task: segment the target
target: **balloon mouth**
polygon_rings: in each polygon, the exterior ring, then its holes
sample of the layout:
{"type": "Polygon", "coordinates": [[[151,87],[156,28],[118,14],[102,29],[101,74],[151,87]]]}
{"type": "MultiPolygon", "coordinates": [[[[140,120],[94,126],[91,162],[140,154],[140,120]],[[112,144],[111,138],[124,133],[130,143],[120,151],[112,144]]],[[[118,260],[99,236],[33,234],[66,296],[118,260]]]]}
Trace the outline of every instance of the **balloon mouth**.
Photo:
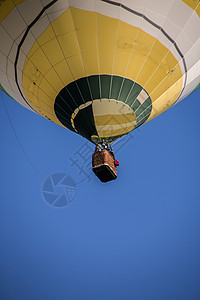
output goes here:
{"type": "Polygon", "coordinates": [[[75,131],[78,132],[76,128],[76,119],[80,113],[84,118],[84,110],[91,106],[92,113],[94,118],[94,122],[97,134],[93,134],[91,137],[92,142],[99,144],[104,140],[111,142],[123,135],[128,133],[134,129],[136,124],[136,117],[132,109],[127,105],[122,102],[112,99],[95,99],[97,100],[87,102],[76,109],[72,115],[71,120],[72,125],[75,131]]]}
{"type": "Polygon", "coordinates": [[[150,97],[146,90],[140,85],[132,80],[122,77],[114,75],[92,75],[92,76],[81,78],[69,84],[61,90],[55,100],[54,108],[56,116],[63,125],[69,129],[81,135],[96,144],[101,144],[102,140],[106,140],[108,144],[111,143],[118,138],[127,134],[137,127],[141,125],[147,120],[151,113],[152,107],[152,102],[150,97]]]}
{"type": "Polygon", "coordinates": [[[123,133],[123,135],[112,137],[110,137],[102,138],[96,135],[95,137],[95,135],[91,136],[91,140],[95,145],[102,146],[103,143],[105,142],[109,145],[113,143],[116,140],[124,135],[123,133]]]}

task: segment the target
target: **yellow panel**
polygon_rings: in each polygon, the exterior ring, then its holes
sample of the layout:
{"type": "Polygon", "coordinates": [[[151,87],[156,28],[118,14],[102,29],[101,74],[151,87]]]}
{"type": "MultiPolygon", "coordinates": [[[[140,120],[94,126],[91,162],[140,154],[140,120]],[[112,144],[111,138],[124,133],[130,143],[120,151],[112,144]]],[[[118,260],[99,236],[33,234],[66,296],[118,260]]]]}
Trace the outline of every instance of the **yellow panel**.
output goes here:
{"type": "Polygon", "coordinates": [[[48,26],[47,28],[37,40],[37,42],[39,45],[40,46],[41,46],[47,43],[55,38],[55,35],[51,26],[48,26]]]}
{"type": "MultiPolygon", "coordinates": [[[[140,55],[139,51],[138,53],[134,51],[134,52],[131,57],[127,70],[126,77],[138,82],[139,83],[141,83],[136,80],[138,77],[138,75],[141,70],[141,69],[144,64],[145,59],[143,55],[140,55]]],[[[145,78],[142,80],[146,82],[148,79],[145,75],[145,78]]]]}
{"type": "MultiPolygon", "coordinates": [[[[145,65],[147,61],[147,59],[151,49],[155,42],[155,38],[140,30],[133,48],[133,50],[130,64],[128,68],[127,74],[128,78],[130,75],[134,76],[134,80],[144,86],[144,85],[148,79],[148,74],[144,73],[142,77],[140,75],[142,71],[142,70],[145,65]],[[140,80],[139,77],[139,75],[140,76],[140,80]]],[[[152,58],[152,66],[156,66],[156,60],[155,62],[152,58]]],[[[153,54],[154,48],[151,52],[151,55],[149,59],[151,59],[151,58],[153,54]]]]}
{"type": "Polygon", "coordinates": [[[25,65],[26,67],[27,62],[28,64],[31,58],[36,52],[40,47],[38,43],[36,41],[33,46],[29,52],[30,53],[25,53],[28,54],[27,61],[26,59],[25,65]]]}
{"type": "Polygon", "coordinates": [[[140,32],[140,29],[136,27],[134,27],[120,20],[119,23],[118,31],[117,44],[117,48],[125,53],[128,53],[130,56],[131,54],[133,49],[136,45],[136,40],[140,32]]]}
{"type": "MultiPolygon", "coordinates": [[[[87,76],[98,73],[98,64],[97,41],[96,18],[96,13],[92,12],[84,11],[82,11],[78,9],[70,7],[70,9],[72,17],[76,31],[76,37],[78,44],[79,48],[78,48],[80,53],[81,50],[81,56],[83,61],[82,64],[85,70],[84,76],[87,76]]],[[[74,48],[75,47],[72,47],[72,51],[74,51],[74,55],[76,54],[74,48]]],[[[77,72],[74,76],[76,77],[77,72]]],[[[81,73],[82,75],[82,70],[81,73]]]]}
{"type": "MultiPolygon", "coordinates": [[[[29,61],[26,62],[23,72],[26,73],[29,78],[30,76],[28,74],[31,73],[30,66],[34,65],[37,69],[42,75],[46,74],[46,73],[52,66],[48,60],[45,54],[43,53],[42,48],[38,48],[38,49],[32,56],[29,61]]],[[[27,56],[27,61],[29,57],[30,56],[27,56]]]]}
{"type": "Polygon", "coordinates": [[[113,66],[115,51],[117,47],[117,37],[118,25],[119,21],[115,19],[111,18],[98,14],[97,17],[97,31],[98,45],[99,57],[100,73],[105,74],[112,74],[113,70],[113,66]]]}
{"type": "Polygon", "coordinates": [[[149,82],[147,87],[144,87],[151,92],[149,94],[152,100],[153,101],[159,97],[167,90],[180,78],[182,78],[182,76],[179,72],[179,66],[175,66],[173,72],[169,72],[165,74],[163,73],[161,73],[160,69],[157,70],[152,78],[149,82]],[[151,89],[148,89],[148,86],[151,86],[151,89]]]}
{"type": "Polygon", "coordinates": [[[66,34],[58,37],[58,39],[62,48],[64,55],[66,58],[71,57],[71,56],[80,54],[80,50],[76,35],[75,31],[73,31],[71,32],[66,34]]]}
{"type": "Polygon", "coordinates": [[[194,10],[195,10],[198,16],[200,17],[200,7],[199,2],[200,4],[199,0],[182,0],[182,1],[194,10]]]}
{"type": "Polygon", "coordinates": [[[52,25],[54,29],[56,36],[59,36],[70,32],[75,30],[73,20],[71,14],[70,9],[67,9],[62,15],[53,22],[52,21],[52,25]]]}
{"type": "Polygon", "coordinates": [[[76,8],[70,7],[70,12],[71,10],[72,17],[75,27],[78,33],[79,30],[87,29],[96,28],[96,13],[88,11],[84,11],[76,8]]]}
{"type": "Polygon", "coordinates": [[[0,3],[0,22],[4,20],[9,14],[16,5],[23,2],[25,0],[19,0],[15,1],[9,0],[1,0],[0,3]]]}
{"type": "Polygon", "coordinates": [[[38,86],[34,85],[32,80],[30,79],[26,76],[24,76],[23,81],[23,88],[25,92],[27,97],[28,97],[30,105],[32,103],[34,103],[34,105],[39,106],[39,102],[37,96],[35,95],[38,95],[38,86]]]}
{"type": "MultiPolygon", "coordinates": [[[[61,79],[54,69],[55,68],[52,68],[46,73],[45,77],[46,79],[53,88],[57,93],[58,94],[62,88],[64,84],[61,80],[61,79]]],[[[44,80],[40,85],[40,87],[44,90],[46,89],[43,86],[43,84],[44,80]]]]}
{"type": "Polygon", "coordinates": [[[96,52],[97,54],[97,38],[96,29],[90,28],[92,29],[86,29],[77,31],[77,36],[80,48],[82,53],[92,52],[96,52]]]}
{"type": "Polygon", "coordinates": [[[92,75],[97,74],[99,73],[98,66],[98,57],[97,52],[85,52],[87,53],[83,53],[82,55],[84,63],[85,71],[86,75],[88,76],[92,75]]]}
{"type": "Polygon", "coordinates": [[[24,67],[23,74],[23,87],[28,89],[29,91],[29,80],[31,80],[31,84],[35,83],[38,87],[40,83],[43,77],[43,76],[31,61],[29,61],[28,64],[28,72],[26,72],[26,67],[24,67]]]}
{"type": "MultiPolygon", "coordinates": [[[[117,30],[119,19],[117,19],[105,16],[101,14],[97,13],[97,25],[98,29],[103,27],[106,28],[115,28],[117,30]]],[[[99,30],[98,31],[99,33],[99,30]]]]}
{"type": "Polygon", "coordinates": [[[182,88],[182,83],[183,79],[181,77],[177,82],[170,87],[165,93],[161,94],[161,96],[154,101],[152,109],[152,112],[148,120],[146,121],[149,121],[162,113],[171,107],[177,99],[178,95],[179,97],[181,86],[182,88]]]}
{"type": "Polygon", "coordinates": [[[70,70],[67,64],[66,60],[64,60],[54,66],[55,71],[59,74],[59,76],[62,80],[64,82],[72,82],[73,80],[73,78],[70,70]]]}
{"type": "Polygon", "coordinates": [[[79,55],[73,56],[67,59],[68,64],[70,68],[72,71],[74,78],[75,79],[77,79],[85,76],[85,73],[83,64],[81,54],[79,55]]]}
{"type": "Polygon", "coordinates": [[[39,98],[43,100],[45,103],[45,101],[49,102],[50,105],[54,104],[55,99],[57,95],[57,91],[55,90],[53,85],[47,81],[46,77],[44,77],[40,85],[39,94],[39,98]]]}
{"type": "Polygon", "coordinates": [[[52,106],[49,106],[49,98],[38,86],[33,84],[33,81],[23,74],[23,80],[24,86],[23,88],[25,93],[29,100],[30,105],[32,105],[37,112],[41,115],[48,119],[64,127],[61,123],[59,124],[59,121],[58,121],[53,108],[52,106]],[[46,100],[46,104],[45,102],[46,100]]]}
{"type": "MultiPolygon", "coordinates": [[[[131,58],[131,54],[133,53],[134,48],[136,45],[135,41],[137,36],[139,32],[139,29],[135,27],[132,27],[128,24],[121,21],[120,20],[119,24],[117,42],[117,46],[115,56],[114,69],[113,73],[116,74],[122,74],[126,77],[126,72],[129,62],[131,58]]],[[[144,61],[142,60],[141,64],[144,61]]],[[[135,68],[134,71],[136,71],[135,68]]],[[[131,70],[128,71],[131,72],[131,70]]]]}
{"type": "Polygon", "coordinates": [[[63,60],[64,56],[61,50],[61,48],[56,38],[47,43],[42,46],[42,50],[43,50],[46,56],[50,62],[51,66],[53,66],[63,60]],[[50,48],[50,52],[49,50],[50,48]],[[56,56],[55,54],[56,52],[56,56]]]}
{"type": "Polygon", "coordinates": [[[117,49],[115,55],[114,66],[113,70],[113,74],[124,74],[124,76],[126,76],[126,72],[127,68],[130,58],[130,54],[126,53],[123,53],[125,52],[118,50],[120,49],[117,49]]]}
{"type": "Polygon", "coordinates": [[[110,51],[114,52],[116,45],[117,47],[116,42],[117,26],[112,28],[106,27],[98,27],[98,42],[99,52],[104,51],[110,51]]]}
{"type": "Polygon", "coordinates": [[[114,55],[114,51],[112,52],[105,52],[101,51],[99,54],[99,60],[100,70],[100,74],[112,74],[113,72],[113,63],[114,55]]]}
{"type": "Polygon", "coordinates": [[[157,86],[158,82],[162,81],[162,80],[174,67],[177,63],[177,61],[170,52],[166,59],[165,57],[169,49],[165,48],[164,48],[162,44],[156,40],[155,44],[153,46],[152,50],[150,54],[147,58],[144,65],[143,65],[137,80],[143,87],[147,89],[149,93],[157,86]],[[160,73],[157,79],[158,80],[155,80],[154,72],[160,73]],[[152,79],[150,84],[147,83],[152,76],[152,79]],[[167,63],[165,62],[168,57],[170,59],[167,63]]]}

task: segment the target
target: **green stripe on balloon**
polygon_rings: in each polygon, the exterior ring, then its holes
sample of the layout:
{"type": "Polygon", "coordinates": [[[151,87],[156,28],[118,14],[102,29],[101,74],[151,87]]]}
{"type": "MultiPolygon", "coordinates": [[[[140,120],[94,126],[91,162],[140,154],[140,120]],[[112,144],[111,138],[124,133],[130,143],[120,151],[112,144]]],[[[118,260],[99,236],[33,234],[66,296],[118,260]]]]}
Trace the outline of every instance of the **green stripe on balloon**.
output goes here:
{"type": "Polygon", "coordinates": [[[199,83],[194,90],[194,91],[200,87],[200,83],[199,83]]]}
{"type": "Polygon", "coordinates": [[[189,95],[190,95],[200,87],[200,82],[195,88],[189,95]]]}
{"type": "Polygon", "coordinates": [[[72,131],[76,131],[87,139],[91,141],[91,136],[97,135],[92,107],[92,101],[101,99],[103,105],[103,101],[116,100],[128,105],[133,111],[137,118],[136,127],[141,125],[147,120],[151,113],[152,107],[152,101],[146,90],[145,90],[137,83],[127,78],[114,75],[100,74],[102,75],[94,75],[87,77],[81,78],[69,84],[61,90],[55,100],[54,108],[56,116],[63,125],[72,131]],[[79,107],[82,105],[91,101],[91,103],[85,107],[79,107]]]}
{"type": "Polygon", "coordinates": [[[1,90],[5,93],[11,98],[16,101],[13,97],[11,97],[3,87],[0,83],[0,90],[1,90]]]}

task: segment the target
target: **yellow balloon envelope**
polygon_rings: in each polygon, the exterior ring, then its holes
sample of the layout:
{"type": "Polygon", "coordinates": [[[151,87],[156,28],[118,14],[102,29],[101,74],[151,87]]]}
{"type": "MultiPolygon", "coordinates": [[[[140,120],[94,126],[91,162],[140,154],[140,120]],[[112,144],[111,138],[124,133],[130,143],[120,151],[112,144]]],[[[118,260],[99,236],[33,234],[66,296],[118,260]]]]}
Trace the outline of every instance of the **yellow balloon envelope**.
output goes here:
{"type": "Polygon", "coordinates": [[[43,0],[5,0],[0,2],[0,88],[22,105],[48,119],[77,133],[98,145],[103,139],[109,143],[126,134],[162,113],[191,93],[199,85],[200,79],[200,2],[196,0],[154,0],[150,1],[140,0],[107,1],[99,0],[59,0],[55,1],[43,0]]]}

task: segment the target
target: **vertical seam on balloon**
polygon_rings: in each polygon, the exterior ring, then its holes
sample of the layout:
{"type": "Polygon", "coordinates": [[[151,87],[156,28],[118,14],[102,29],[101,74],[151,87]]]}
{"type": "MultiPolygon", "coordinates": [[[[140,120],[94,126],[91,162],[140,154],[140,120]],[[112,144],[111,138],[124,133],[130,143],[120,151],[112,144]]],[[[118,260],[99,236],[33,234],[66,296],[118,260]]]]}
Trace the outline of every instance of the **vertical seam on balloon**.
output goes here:
{"type": "MultiPolygon", "coordinates": [[[[143,65],[140,70],[136,78],[134,83],[133,84],[125,101],[125,104],[127,102],[128,98],[132,91],[136,83],[138,77],[145,63],[147,58],[146,58],[144,63],[143,64],[143,65]]],[[[145,0],[145,4],[143,9],[143,13],[145,11],[146,1],[147,0],[145,0]]],[[[131,103],[131,109],[133,105],[133,102],[134,104],[137,98],[134,100],[133,101],[132,105],[131,103]]],[[[142,18],[140,19],[144,20],[143,16],[145,15],[143,14],[141,14],[141,16],[142,18]]],[[[140,25],[142,25],[142,20],[141,23],[140,25]]],[[[137,116],[136,119],[137,121],[137,116]]],[[[141,32],[141,29],[140,30],[141,32]]]]}
{"type": "MultiPolygon", "coordinates": [[[[59,41],[55,33],[54,27],[53,27],[51,22],[50,21],[48,14],[47,15],[47,19],[48,17],[49,24],[51,27],[53,32],[58,44],[63,55],[63,57],[65,61],[66,62],[69,69],[74,80],[75,82],[75,79],[72,71],[65,56],[59,41]]],[[[70,92],[67,90],[70,95],[72,98],[77,107],[78,107],[78,106],[75,100],[72,96],[70,92]]],[[[61,81],[63,85],[64,87],[65,85],[65,84],[61,79],[61,81]]],[[[60,96],[62,100],[66,103],[64,99],[65,98],[63,98],[60,96]]],[[[56,70],[54,68],[52,69],[56,70]]],[[[57,75],[57,73],[55,70],[56,73],[57,75]]],[[[43,3],[42,4],[43,6],[43,3]]],[[[69,6],[69,3],[68,4],[69,6]]],[[[53,65],[52,66],[53,68],[53,65]]],[[[60,76],[59,77],[60,79],[60,76]]]]}
{"type": "MultiPolygon", "coordinates": [[[[71,14],[74,27],[74,28],[76,35],[77,42],[79,46],[80,53],[82,61],[85,74],[87,83],[88,85],[89,90],[92,102],[93,104],[93,99],[94,101],[93,96],[91,90],[90,84],[88,78],[88,76],[87,76],[84,62],[81,49],[77,34],[76,29],[76,28],[73,16],[71,9],[71,5],[70,7],[70,10],[71,14]]],[[[94,115],[93,113],[94,125],[96,129],[95,118],[94,120],[94,115]]],[[[93,105],[92,107],[92,114],[93,112],[93,105]]],[[[85,102],[83,98],[84,103],[88,102],[87,101],[85,102]]],[[[97,134],[98,134],[97,128],[96,130],[97,134]]],[[[78,88],[78,84],[77,82],[77,86],[78,88]]],[[[69,0],[68,0],[68,4],[69,2],[69,0]]]]}
{"type": "MultiPolygon", "coordinates": [[[[96,37],[97,45],[97,49],[98,65],[98,76],[99,88],[100,102],[102,101],[101,96],[102,98],[101,87],[101,82],[100,69],[100,65],[99,50],[98,32],[98,15],[96,5],[96,0],[95,1],[95,6],[96,22],[96,31],[97,39],[96,37]]],[[[93,106],[92,104],[92,108],[94,119],[94,123],[97,134],[100,140],[100,137],[96,127],[95,118],[94,113],[93,106]]]]}
{"type": "Polygon", "coordinates": [[[100,99],[101,102],[101,85],[100,70],[100,64],[99,53],[99,49],[98,34],[98,15],[96,5],[96,0],[95,1],[95,5],[96,21],[96,26],[97,42],[97,51],[98,63],[99,83],[100,99]]]}
{"type": "MultiPolygon", "coordinates": [[[[132,91],[134,87],[136,82],[137,82],[138,78],[140,75],[142,71],[147,60],[148,59],[151,52],[155,44],[156,40],[156,38],[155,38],[150,50],[147,56],[146,57],[146,58],[137,76],[135,82],[132,87],[131,90],[132,91]]],[[[138,98],[136,98],[131,105],[131,107],[134,105],[137,99],[138,98]]],[[[142,104],[136,109],[136,111],[140,108],[142,104]]]]}
{"type": "MultiPolygon", "coordinates": [[[[143,69],[145,64],[151,53],[157,39],[158,38],[155,38],[150,50],[147,56],[146,57],[144,62],[136,78],[135,82],[138,82],[137,81],[143,69]]],[[[131,107],[135,104],[136,98],[131,105],[131,107]]],[[[140,108],[142,104],[136,109],[136,111],[140,108]]],[[[135,84],[134,82],[134,84],[133,89],[135,85],[135,84]]]]}
{"type": "MultiPolygon", "coordinates": [[[[140,30],[141,30],[139,26],[138,28],[136,38],[133,44],[132,50],[130,55],[129,59],[125,72],[124,77],[126,77],[127,72],[130,64],[133,53],[135,46],[135,44],[137,40],[140,30]]],[[[125,79],[125,78],[123,78],[123,82],[122,82],[118,96],[118,100],[119,98],[120,97],[123,86],[125,79]]],[[[128,98],[129,97],[126,98],[124,103],[126,103],[126,101],[128,98]]],[[[142,24],[142,20],[143,20],[141,17],[141,22],[142,24]]],[[[130,93],[128,93],[128,97],[129,96],[130,93]]]]}
{"type": "MultiPolygon", "coordinates": [[[[70,11],[72,18],[73,23],[76,36],[76,38],[79,48],[81,57],[84,70],[86,79],[90,93],[91,98],[92,100],[92,95],[90,86],[88,81],[88,77],[87,76],[84,62],[81,49],[77,34],[76,29],[75,23],[74,21],[73,14],[71,8],[71,6],[69,6],[70,11]]],[[[82,95],[83,102],[86,103],[84,98],[83,97],[82,95]]],[[[77,86],[78,88],[78,84],[77,82],[77,86]]],[[[82,96],[81,92],[80,90],[80,93],[82,96]]],[[[68,2],[69,4],[69,1],[68,2]]]]}
{"type": "Polygon", "coordinates": [[[116,36],[115,47],[113,60],[112,69],[111,79],[110,83],[109,96],[108,98],[110,99],[111,95],[112,85],[113,77],[114,67],[115,61],[116,51],[118,38],[119,26],[120,21],[121,7],[121,3],[119,6],[119,11],[118,20],[117,29],[116,36]]]}

